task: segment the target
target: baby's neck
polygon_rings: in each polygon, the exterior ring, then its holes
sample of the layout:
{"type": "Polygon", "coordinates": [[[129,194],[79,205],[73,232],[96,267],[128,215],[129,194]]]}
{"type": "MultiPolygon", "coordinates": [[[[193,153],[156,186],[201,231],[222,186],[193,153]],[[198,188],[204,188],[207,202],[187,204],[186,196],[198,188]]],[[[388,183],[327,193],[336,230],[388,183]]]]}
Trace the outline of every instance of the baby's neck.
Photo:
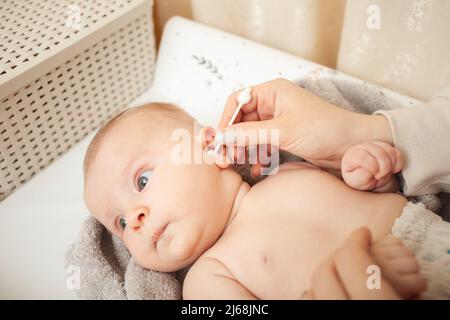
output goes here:
{"type": "Polygon", "coordinates": [[[232,208],[230,214],[226,223],[224,229],[223,233],[225,233],[229,227],[233,222],[236,215],[239,210],[241,204],[248,192],[251,188],[249,184],[247,182],[243,181],[242,181],[236,194],[232,208]]]}

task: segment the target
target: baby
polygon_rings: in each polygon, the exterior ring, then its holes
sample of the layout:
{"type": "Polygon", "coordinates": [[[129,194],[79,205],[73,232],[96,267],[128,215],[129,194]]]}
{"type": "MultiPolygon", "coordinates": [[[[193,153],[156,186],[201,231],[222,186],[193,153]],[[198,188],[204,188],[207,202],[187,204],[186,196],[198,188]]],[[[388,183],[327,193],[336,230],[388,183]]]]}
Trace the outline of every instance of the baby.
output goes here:
{"type": "MultiPolygon", "coordinates": [[[[309,288],[312,273],[327,256],[339,247],[352,231],[363,226],[371,230],[374,241],[373,252],[382,273],[404,298],[417,297],[427,286],[419,273],[419,266],[413,254],[398,240],[387,236],[392,233],[401,238],[409,229],[415,206],[399,194],[367,192],[356,190],[334,175],[304,163],[281,164],[277,174],[269,176],[252,187],[228,166],[216,166],[213,162],[191,163],[173,163],[173,151],[178,145],[172,138],[173,131],[184,129],[193,138],[188,141],[193,149],[200,148],[203,158],[211,157],[207,150],[214,138],[212,128],[202,128],[199,140],[194,130],[195,119],[174,105],[155,103],[131,109],[110,120],[96,135],[88,149],[84,163],[85,183],[85,199],[88,209],[108,230],[122,239],[137,263],[148,269],[170,272],[192,265],[184,281],[183,299],[297,299],[309,288]]],[[[367,190],[383,187],[391,181],[392,174],[400,170],[402,163],[400,153],[385,143],[374,142],[349,149],[343,159],[343,175],[345,180],[354,187],[367,190]]]]}

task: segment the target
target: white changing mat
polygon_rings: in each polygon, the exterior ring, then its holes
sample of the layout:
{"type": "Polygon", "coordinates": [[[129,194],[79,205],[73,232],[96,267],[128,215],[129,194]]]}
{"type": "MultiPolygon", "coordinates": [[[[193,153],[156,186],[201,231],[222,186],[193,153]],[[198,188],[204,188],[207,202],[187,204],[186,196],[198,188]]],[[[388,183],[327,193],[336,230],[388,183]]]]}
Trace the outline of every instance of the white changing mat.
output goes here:
{"type": "MultiPolygon", "coordinates": [[[[82,222],[88,213],[82,199],[82,163],[85,150],[92,136],[92,134],[0,204],[0,214],[2,218],[0,226],[0,299],[67,299],[76,298],[75,293],[67,288],[66,283],[68,276],[64,267],[64,253],[77,236],[82,222]]],[[[344,77],[353,81],[357,80],[299,58],[205,26],[182,18],[173,18],[166,26],[160,48],[153,87],[131,105],[158,100],[173,102],[183,107],[204,124],[216,126],[229,93],[242,87],[258,83],[278,77],[294,80],[301,77],[344,77]]],[[[386,90],[382,90],[398,106],[415,105],[417,101],[386,90]]]]}

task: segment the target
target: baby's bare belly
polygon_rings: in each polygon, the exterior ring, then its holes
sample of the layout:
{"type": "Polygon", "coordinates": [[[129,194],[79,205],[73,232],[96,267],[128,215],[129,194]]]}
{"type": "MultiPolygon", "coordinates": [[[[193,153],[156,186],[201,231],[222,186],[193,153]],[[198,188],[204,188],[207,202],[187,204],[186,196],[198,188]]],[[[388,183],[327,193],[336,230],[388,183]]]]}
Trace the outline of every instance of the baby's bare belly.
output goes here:
{"type": "Polygon", "coordinates": [[[350,232],[361,226],[370,227],[375,240],[388,234],[395,219],[399,216],[406,201],[403,197],[393,194],[376,194],[356,191],[347,187],[344,183],[335,177],[322,171],[306,169],[284,171],[265,180],[250,190],[232,224],[219,240],[205,255],[214,257],[224,263],[238,282],[260,299],[296,299],[308,288],[312,273],[327,256],[341,245],[350,232]]]}

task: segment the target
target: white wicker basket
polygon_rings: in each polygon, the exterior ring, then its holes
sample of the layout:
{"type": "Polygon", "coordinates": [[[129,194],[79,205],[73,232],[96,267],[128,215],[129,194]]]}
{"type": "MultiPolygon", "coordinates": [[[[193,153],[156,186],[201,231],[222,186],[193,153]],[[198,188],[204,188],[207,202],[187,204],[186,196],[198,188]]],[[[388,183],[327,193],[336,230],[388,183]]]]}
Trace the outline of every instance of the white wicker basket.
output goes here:
{"type": "Polygon", "coordinates": [[[152,0],[84,0],[75,2],[63,0],[0,0],[0,201],[105,121],[118,110],[124,107],[151,85],[155,60],[155,48],[152,15],[152,0]]]}

